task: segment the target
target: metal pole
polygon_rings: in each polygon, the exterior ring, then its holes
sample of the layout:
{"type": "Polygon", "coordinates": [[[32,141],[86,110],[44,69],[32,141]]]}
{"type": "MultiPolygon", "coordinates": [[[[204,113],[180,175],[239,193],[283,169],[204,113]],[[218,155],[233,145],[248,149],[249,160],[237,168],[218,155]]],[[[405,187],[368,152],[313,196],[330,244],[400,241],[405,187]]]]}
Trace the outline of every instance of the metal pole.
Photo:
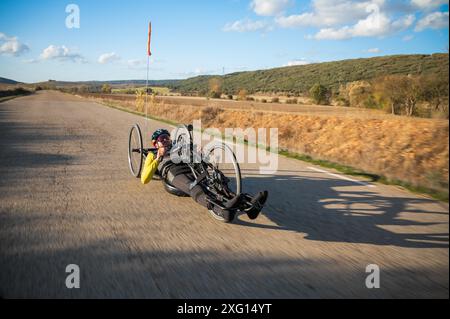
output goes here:
{"type": "Polygon", "coordinates": [[[150,58],[147,54],[147,62],[146,81],[146,86],[145,105],[145,122],[146,130],[145,128],[146,133],[145,134],[147,139],[149,133],[148,130],[148,120],[149,122],[148,115],[148,87],[149,69],[149,60],[150,58]]]}
{"type": "Polygon", "coordinates": [[[147,63],[146,78],[146,82],[145,109],[145,115],[146,131],[146,135],[147,137],[149,133],[148,130],[148,120],[149,122],[148,115],[148,88],[149,68],[149,62],[151,53],[150,48],[151,27],[151,22],[149,22],[148,36],[147,49],[147,63]]]}

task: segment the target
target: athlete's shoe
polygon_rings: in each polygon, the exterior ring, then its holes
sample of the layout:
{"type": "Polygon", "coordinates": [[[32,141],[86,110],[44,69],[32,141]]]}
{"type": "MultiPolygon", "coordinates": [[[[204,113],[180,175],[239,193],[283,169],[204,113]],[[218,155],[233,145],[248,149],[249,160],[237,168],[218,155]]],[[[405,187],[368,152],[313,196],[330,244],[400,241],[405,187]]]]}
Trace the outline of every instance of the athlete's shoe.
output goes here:
{"type": "Polygon", "coordinates": [[[247,212],[248,217],[253,220],[257,218],[265,203],[268,197],[268,191],[265,191],[261,192],[257,195],[250,201],[252,205],[252,208],[248,211],[247,212]]]}

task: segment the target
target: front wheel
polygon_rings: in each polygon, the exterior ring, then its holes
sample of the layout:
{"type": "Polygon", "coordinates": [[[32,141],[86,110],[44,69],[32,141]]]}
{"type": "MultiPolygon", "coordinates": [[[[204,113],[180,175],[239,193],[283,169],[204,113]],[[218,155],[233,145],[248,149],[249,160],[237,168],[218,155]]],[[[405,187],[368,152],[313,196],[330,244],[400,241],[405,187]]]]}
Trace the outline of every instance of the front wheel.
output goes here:
{"type": "Polygon", "coordinates": [[[141,131],[139,126],[140,125],[136,124],[131,127],[129,134],[128,147],[128,157],[129,167],[132,175],[137,178],[140,177],[141,169],[142,169],[143,155],[144,150],[143,149],[143,144],[141,131]]]}
{"type": "Polygon", "coordinates": [[[227,144],[218,142],[216,143],[205,152],[204,160],[207,164],[207,173],[209,176],[208,180],[212,183],[209,186],[214,188],[219,195],[223,195],[228,200],[241,194],[241,175],[240,168],[235,155],[231,148],[227,144]]]}
{"type": "Polygon", "coordinates": [[[189,125],[180,124],[176,129],[172,137],[175,146],[179,148],[178,155],[184,163],[188,163],[192,162],[192,156],[193,148],[192,150],[193,144],[191,131],[192,127],[189,125]]]}

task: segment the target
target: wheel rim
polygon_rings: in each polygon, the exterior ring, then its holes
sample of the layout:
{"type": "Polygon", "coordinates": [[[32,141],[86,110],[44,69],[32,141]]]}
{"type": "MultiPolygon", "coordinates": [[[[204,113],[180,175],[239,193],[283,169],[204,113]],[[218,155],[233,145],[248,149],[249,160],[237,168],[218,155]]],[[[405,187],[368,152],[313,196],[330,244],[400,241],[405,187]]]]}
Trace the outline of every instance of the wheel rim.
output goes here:
{"type": "Polygon", "coordinates": [[[234,154],[230,148],[224,144],[213,146],[207,153],[205,160],[208,164],[208,174],[212,177],[217,181],[225,182],[227,189],[223,189],[223,191],[233,193],[229,195],[235,196],[241,194],[241,177],[239,165],[234,154]]]}
{"type": "Polygon", "coordinates": [[[185,125],[184,127],[184,125],[178,127],[175,133],[173,140],[175,141],[175,145],[181,145],[180,154],[179,154],[183,162],[190,162],[190,149],[191,137],[189,132],[185,125]]]}
{"type": "Polygon", "coordinates": [[[133,176],[138,177],[140,173],[142,164],[143,155],[142,148],[143,150],[142,136],[139,127],[136,125],[131,128],[129,136],[128,158],[129,162],[129,167],[131,172],[133,176]]]}

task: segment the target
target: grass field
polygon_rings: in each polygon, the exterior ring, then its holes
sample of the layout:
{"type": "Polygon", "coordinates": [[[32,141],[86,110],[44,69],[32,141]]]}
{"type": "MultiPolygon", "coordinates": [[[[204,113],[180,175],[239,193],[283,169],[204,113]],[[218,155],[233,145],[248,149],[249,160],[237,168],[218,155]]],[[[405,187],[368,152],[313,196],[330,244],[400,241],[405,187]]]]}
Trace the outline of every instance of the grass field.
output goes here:
{"type": "MultiPolygon", "coordinates": [[[[131,88],[120,88],[112,89],[112,93],[117,94],[134,94],[135,91],[138,90],[145,92],[146,87],[135,87],[131,88]]],[[[159,95],[167,95],[171,93],[171,91],[169,88],[165,87],[157,87],[151,86],[148,88],[151,88],[153,92],[154,92],[159,95]]]]}
{"type": "MultiPolygon", "coordinates": [[[[172,105],[178,107],[198,107],[202,108],[207,107],[245,111],[258,111],[276,113],[293,113],[320,116],[339,116],[348,117],[371,118],[389,118],[394,116],[385,113],[380,110],[334,106],[330,106],[307,104],[264,103],[251,101],[241,101],[221,99],[209,99],[202,97],[168,96],[156,96],[154,101],[158,104],[172,105]]],[[[133,103],[137,100],[135,95],[125,94],[111,94],[90,93],[82,95],[87,97],[94,98],[108,99],[133,103]]]]}

